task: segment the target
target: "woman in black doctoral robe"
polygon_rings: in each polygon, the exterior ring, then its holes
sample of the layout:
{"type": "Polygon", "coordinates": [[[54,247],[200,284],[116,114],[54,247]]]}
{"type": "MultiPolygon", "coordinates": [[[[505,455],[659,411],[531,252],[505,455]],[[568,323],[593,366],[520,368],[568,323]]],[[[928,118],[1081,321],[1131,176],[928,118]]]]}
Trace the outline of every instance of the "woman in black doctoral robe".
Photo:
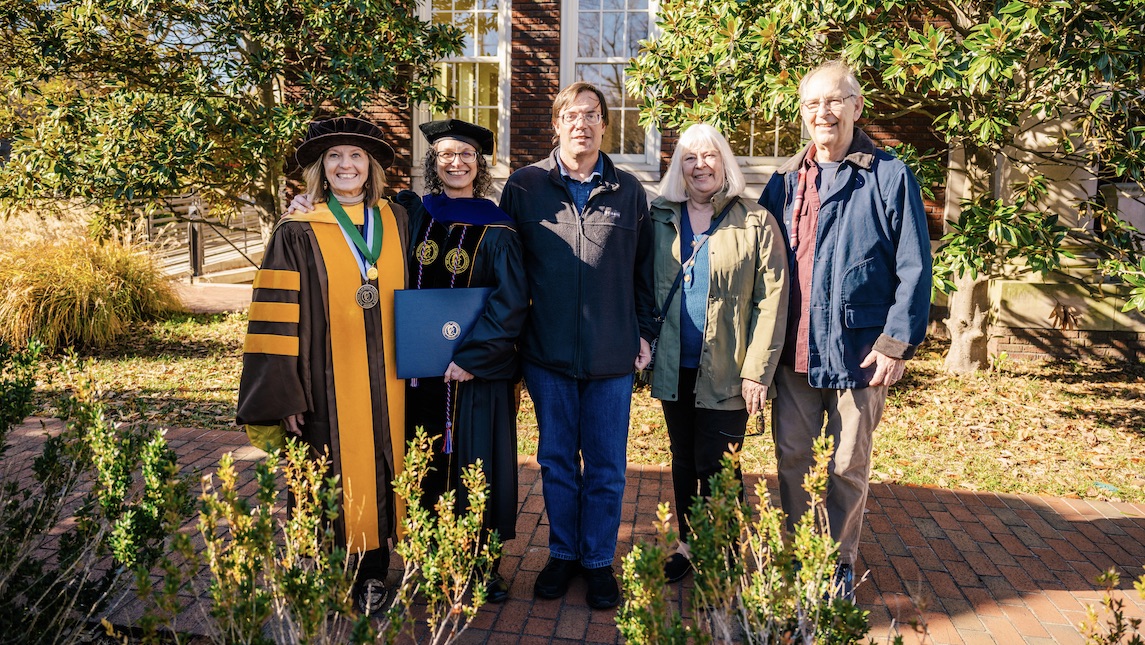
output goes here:
{"type": "MultiPolygon", "coordinates": [[[[406,419],[407,439],[421,425],[430,436],[441,435],[434,446],[431,471],[424,482],[423,504],[431,509],[445,489],[458,490],[459,509],[466,505],[458,474],[463,467],[480,459],[490,488],[485,523],[486,530],[496,531],[502,541],[514,538],[517,509],[517,460],[514,385],[519,368],[516,342],[525,321],[528,299],[520,243],[511,219],[483,194],[490,181],[484,155],[492,151],[493,133],[485,128],[452,118],[420,126],[430,145],[424,164],[428,193],[423,199],[410,191],[402,191],[396,199],[410,214],[411,251],[408,268],[410,288],[425,289],[488,287],[492,289],[481,316],[455,350],[444,377],[409,380],[406,391],[406,419]]],[[[487,585],[487,600],[498,603],[508,598],[508,587],[495,569],[487,585]]]]}

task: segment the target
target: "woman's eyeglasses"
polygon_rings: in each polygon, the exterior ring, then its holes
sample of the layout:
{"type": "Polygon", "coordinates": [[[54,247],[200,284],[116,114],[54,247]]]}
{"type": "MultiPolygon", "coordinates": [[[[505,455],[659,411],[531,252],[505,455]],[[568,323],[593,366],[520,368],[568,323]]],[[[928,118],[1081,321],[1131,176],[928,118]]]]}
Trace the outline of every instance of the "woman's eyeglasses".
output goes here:
{"type": "Polygon", "coordinates": [[[467,150],[459,153],[450,151],[437,152],[437,158],[447,164],[452,163],[456,158],[460,157],[463,162],[467,163],[471,163],[475,161],[477,157],[477,153],[471,150],[467,150]]]}

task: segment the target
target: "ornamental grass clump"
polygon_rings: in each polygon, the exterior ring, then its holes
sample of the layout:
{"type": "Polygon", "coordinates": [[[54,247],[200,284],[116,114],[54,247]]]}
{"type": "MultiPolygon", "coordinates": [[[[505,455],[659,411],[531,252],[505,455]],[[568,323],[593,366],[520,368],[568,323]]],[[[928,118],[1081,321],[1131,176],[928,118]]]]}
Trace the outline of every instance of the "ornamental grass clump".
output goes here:
{"type": "Polygon", "coordinates": [[[822,437],[815,445],[816,463],[804,480],[804,488],[811,494],[812,507],[799,522],[793,535],[787,535],[782,510],[772,507],[765,481],[757,483],[758,506],[754,509],[742,499],[741,483],[735,473],[736,455],[725,455],[722,470],[711,478],[711,497],[693,500],[690,549],[696,579],[689,603],[690,619],[686,621],[671,601],[662,568],[676,539],[667,503],[661,504],[656,525],[658,537],[654,544],[640,543],[624,558],[622,584],[624,601],[617,615],[617,624],[626,641],[634,644],[735,643],[763,644],[780,643],[856,643],[864,639],[868,631],[868,614],[843,597],[833,581],[838,547],[830,537],[823,502],[832,442],[822,437]]]}
{"type": "Polygon", "coordinates": [[[0,252],[0,340],[19,345],[35,338],[50,351],[65,346],[103,347],[125,333],[133,323],[156,318],[179,307],[179,301],[169,281],[150,258],[136,249],[113,241],[97,242],[84,237],[61,242],[38,241],[0,252]]]}

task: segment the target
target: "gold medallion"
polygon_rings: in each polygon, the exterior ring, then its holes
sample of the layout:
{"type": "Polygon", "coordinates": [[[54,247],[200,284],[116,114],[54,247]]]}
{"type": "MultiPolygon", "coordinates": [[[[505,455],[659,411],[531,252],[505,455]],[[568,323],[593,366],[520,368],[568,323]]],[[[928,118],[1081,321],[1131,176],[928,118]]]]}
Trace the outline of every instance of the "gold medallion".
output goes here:
{"type": "Polygon", "coordinates": [[[378,276],[378,271],[376,266],[370,266],[366,272],[366,276],[368,280],[376,280],[378,276]]]}
{"type": "Polygon", "coordinates": [[[455,321],[447,321],[443,326],[441,332],[443,337],[448,340],[455,340],[460,336],[461,330],[461,326],[455,321]]]}
{"type": "Polygon", "coordinates": [[[428,265],[432,263],[437,259],[439,252],[438,244],[431,240],[426,240],[417,246],[415,253],[415,257],[421,265],[428,265]]]}
{"type": "Polygon", "coordinates": [[[358,305],[364,309],[369,309],[377,305],[380,299],[379,292],[377,288],[369,284],[365,284],[358,288],[355,297],[358,305]]]}
{"type": "Polygon", "coordinates": [[[464,249],[456,248],[447,252],[445,258],[446,268],[452,273],[456,275],[463,273],[470,267],[470,258],[464,249]]]}

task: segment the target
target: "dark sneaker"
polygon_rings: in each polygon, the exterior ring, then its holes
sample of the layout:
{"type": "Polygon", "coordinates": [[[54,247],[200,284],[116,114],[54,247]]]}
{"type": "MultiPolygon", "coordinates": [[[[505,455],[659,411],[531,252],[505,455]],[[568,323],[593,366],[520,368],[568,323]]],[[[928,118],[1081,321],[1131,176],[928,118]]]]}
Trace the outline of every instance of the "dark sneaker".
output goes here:
{"type": "Polygon", "coordinates": [[[494,571],[489,577],[486,583],[486,602],[490,603],[499,604],[504,602],[509,598],[510,592],[509,585],[499,573],[494,571]]]}
{"type": "Polygon", "coordinates": [[[847,600],[854,603],[855,599],[854,584],[854,574],[852,565],[848,563],[839,563],[835,570],[833,587],[836,596],[847,600]]]}
{"type": "Polygon", "coordinates": [[[690,559],[681,553],[675,553],[667,559],[664,565],[664,572],[667,583],[673,583],[681,581],[692,569],[690,559]]]}
{"type": "Polygon", "coordinates": [[[586,596],[587,604],[594,609],[606,609],[614,607],[619,604],[620,596],[618,584],[611,566],[589,569],[584,570],[588,588],[586,596]]]}
{"type": "Polygon", "coordinates": [[[355,591],[354,596],[355,606],[359,613],[369,616],[373,616],[385,608],[388,597],[388,591],[383,581],[373,578],[369,578],[355,585],[355,591]]]}
{"type": "Polygon", "coordinates": [[[550,557],[547,564],[539,574],[535,582],[534,591],[536,597],[544,599],[554,599],[563,597],[567,592],[569,583],[580,571],[579,562],[574,560],[563,560],[550,557]]]}

